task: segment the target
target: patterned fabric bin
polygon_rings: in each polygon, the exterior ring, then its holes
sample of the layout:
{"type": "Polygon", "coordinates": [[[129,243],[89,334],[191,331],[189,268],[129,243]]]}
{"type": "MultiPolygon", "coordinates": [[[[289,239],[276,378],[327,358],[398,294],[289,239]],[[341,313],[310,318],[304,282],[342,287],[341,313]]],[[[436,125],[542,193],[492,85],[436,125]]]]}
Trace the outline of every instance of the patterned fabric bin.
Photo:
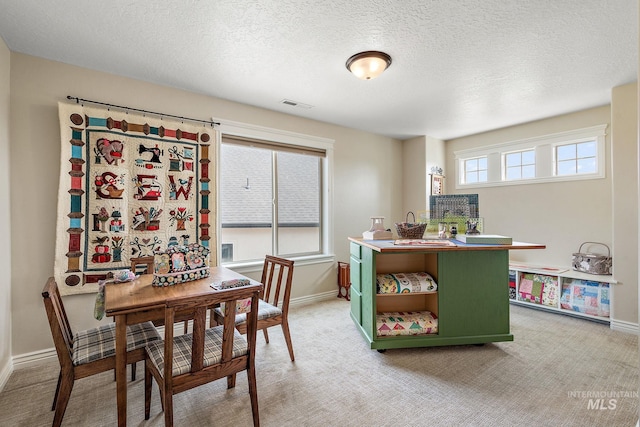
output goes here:
{"type": "Polygon", "coordinates": [[[438,330],[438,320],[436,315],[428,311],[422,311],[418,312],[390,312],[377,314],[376,321],[377,336],[400,336],[430,334],[437,334],[438,330]]]}
{"type": "Polygon", "coordinates": [[[558,282],[557,277],[547,275],[526,273],[521,275],[518,293],[518,300],[555,307],[557,307],[558,301],[558,282]]]}
{"type": "Polygon", "coordinates": [[[425,272],[418,272],[414,273],[403,273],[381,274],[377,274],[376,277],[377,293],[382,294],[413,293],[411,292],[432,292],[437,290],[437,284],[431,275],[425,272]]]}
{"type": "Polygon", "coordinates": [[[178,284],[201,279],[209,276],[209,256],[210,250],[205,246],[198,244],[190,244],[186,246],[176,245],[168,246],[166,250],[162,251],[156,251],[154,255],[154,273],[152,285],[157,287],[172,286],[178,284]]]}
{"type": "Polygon", "coordinates": [[[562,291],[560,299],[561,308],[599,317],[609,317],[610,313],[609,288],[609,284],[607,283],[575,279],[562,284],[562,291]]]}
{"type": "Polygon", "coordinates": [[[509,270],[509,299],[515,300],[517,295],[516,290],[516,272],[513,270],[509,270]]]}

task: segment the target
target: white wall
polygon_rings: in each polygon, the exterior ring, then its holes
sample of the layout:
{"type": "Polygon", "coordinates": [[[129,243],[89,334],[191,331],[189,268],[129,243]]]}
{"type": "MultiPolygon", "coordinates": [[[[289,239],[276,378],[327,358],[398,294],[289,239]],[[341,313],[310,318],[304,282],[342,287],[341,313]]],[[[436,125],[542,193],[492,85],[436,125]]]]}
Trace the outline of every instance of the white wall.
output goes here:
{"type": "Polygon", "coordinates": [[[7,243],[11,238],[10,213],[9,209],[10,197],[10,162],[9,155],[10,137],[9,133],[10,111],[10,52],[4,42],[0,37],[0,238],[5,243],[0,246],[0,294],[0,390],[10,373],[10,361],[12,349],[11,344],[11,266],[11,246],[7,243]]]}
{"type": "MultiPolygon", "coordinates": [[[[400,141],[364,132],[305,119],[210,97],[41,59],[13,52],[11,56],[11,142],[10,162],[13,166],[10,177],[13,239],[11,245],[13,274],[11,288],[13,293],[12,334],[14,356],[49,348],[52,343],[40,294],[46,280],[53,272],[57,186],[60,152],[60,137],[56,104],[70,95],[110,103],[183,116],[206,119],[210,117],[321,137],[335,140],[334,153],[334,179],[331,194],[334,206],[334,241],[336,260],[349,261],[348,236],[357,236],[370,227],[370,216],[381,215],[397,221],[401,216],[401,195],[397,190],[401,185],[402,146],[400,141]]],[[[337,290],[337,271],[334,262],[296,267],[292,297],[297,298],[337,290]]],[[[91,327],[97,322],[92,318],[94,295],[65,296],[65,303],[72,327],[76,329],[91,327]]]]}
{"type": "MultiPolygon", "coordinates": [[[[629,157],[637,157],[635,145],[629,139],[629,130],[620,130],[620,137],[612,141],[612,109],[609,105],[457,139],[446,142],[447,160],[447,169],[451,178],[445,181],[448,194],[468,192],[455,189],[455,180],[453,176],[455,151],[556,133],[602,124],[608,124],[606,140],[606,177],[602,179],[480,188],[472,192],[479,194],[479,211],[484,220],[484,232],[508,235],[519,241],[542,243],[548,247],[544,250],[510,251],[510,258],[517,261],[570,268],[573,253],[577,252],[581,243],[587,241],[601,242],[613,247],[614,211],[619,215],[620,220],[632,222],[637,218],[637,192],[634,199],[634,180],[637,175],[637,162],[622,159],[629,157]],[[614,191],[612,175],[612,145],[616,153],[616,173],[619,178],[628,177],[630,190],[620,190],[614,204],[614,191]],[[633,200],[623,200],[621,195],[628,196],[633,200]]],[[[629,224],[632,243],[626,243],[620,249],[623,253],[612,253],[616,278],[622,283],[615,286],[612,307],[612,319],[637,325],[637,274],[629,273],[637,261],[637,257],[630,261],[625,259],[624,250],[631,250],[637,239],[635,224],[629,224]]],[[[634,97],[635,85],[626,85],[613,100],[624,99],[624,106],[631,102],[628,97],[634,97]]],[[[619,115],[618,127],[624,119],[624,115],[619,115]]]]}

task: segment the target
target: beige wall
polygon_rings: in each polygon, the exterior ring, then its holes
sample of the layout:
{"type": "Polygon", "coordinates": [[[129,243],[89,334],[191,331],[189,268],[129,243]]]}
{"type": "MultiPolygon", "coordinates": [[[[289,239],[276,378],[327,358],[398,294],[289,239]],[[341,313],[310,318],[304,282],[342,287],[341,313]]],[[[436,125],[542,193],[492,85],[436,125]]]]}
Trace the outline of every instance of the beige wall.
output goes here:
{"type": "MultiPolygon", "coordinates": [[[[139,108],[206,119],[210,117],[316,136],[335,140],[333,174],[330,196],[333,203],[334,247],[337,260],[349,260],[346,236],[358,236],[371,225],[370,216],[385,216],[387,228],[404,219],[403,188],[403,142],[360,131],[309,120],[214,98],[45,60],[9,51],[0,43],[0,99],[10,98],[10,103],[0,101],[0,164],[0,174],[5,174],[10,184],[10,229],[6,210],[7,179],[0,179],[0,232],[11,230],[10,255],[0,256],[0,267],[12,272],[10,289],[0,280],[0,355],[12,345],[11,354],[17,356],[52,348],[52,343],[40,295],[45,280],[53,273],[56,199],[59,168],[59,137],[57,102],[70,95],[139,108]],[[10,293],[12,308],[3,307],[10,293]],[[11,319],[1,318],[11,311],[11,319]],[[11,336],[6,335],[11,323],[11,336]]],[[[524,251],[513,254],[523,261],[566,266],[582,241],[591,240],[612,244],[615,237],[611,226],[616,208],[613,201],[624,194],[613,195],[610,167],[605,179],[598,180],[480,189],[480,214],[487,219],[487,227],[493,231],[512,235],[519,240],[547,243],[548,249],[541,251],[524,251]]],[[[443,147],[447,162],[437,165],[454,172],[452,152],[456,150],[541,135],[611,122],[618,108],[605,106],[550,119],[449,141],[443,147]]],[[[296,267],[293,296],[300,299],[336,289],[335,264],[321,263],[296,267]]],[[[65,297],[72,326],[78,329],[93,326],[93,294],[65,297]]],[[[637,285],[626,278],[617,292],[613,308],[616,319],[637,323],[637,304],[624,302],[625,292],[637,294],[637,285]]],[[[453,176],[449,173],[445,182],[448,194],[455,192],[453,176]]],[[[627,145],[614,146],[625,160],[627,145]]],[[[615,95],[630,101],[625,88],[615,95]]],[[[607,154],[611,153],[611,136],[607,136],[607,154]]],[[[637,170],[623,172],[635,178],[637,170]]],[[[257,279],[259,272],[246,274],[257,279]]]]}
{"type": "MultiPolygon", "coordinates": [[[[620,138],[613,141],[611,125],[607,128],[606,147],[606,177],[602,179],[491,187],[474,189],[472,193],[478,193],[480,215],[484,220],[485,232],[508,235],[519,241],[542,243],[548,247],[544,250],[511,251],[510,259],[537,264],[570,267],[572,254],[577,251],[581,243],[587,241],[602,242],[612,248],[614,236],[614,212],[632,223],[637,216],[637,193],[634,192],[638,164],[632,160],[622,160],[627,157],[637,158],[635,145],[629,142],[630,124],[626,123],[627,130],[620,131],[620,138]],[[629,190],[624,190],[614,199],[612,172],[612,146],[614,148],[620,169],[615,171],[619,178],[627,177],[629,190]],[[623,203],[619,198],[624,195],[632,198],[623,203]]],[[[446,142],[447,163],[450,179],[445,180],[448,194],[468,192],[455,189],[455,180],[452,174],[455,169],[454,156],[455,151],[556,133],[602,124],[612,124],[612,109],[609,105],[457,139],[446,142]]],[[[623,254],[613,253],[616,278],[622,283],[615,288],[612,306],[612,319],[637,325],[637,274],[630,273],[637,262],[637,255],[632,265],[623,254]]],[[[619,249],[623,251],[637,243],[637,230],[635,224],[630,224],[628,241],[619,249]]],[[[624,99],[624,108],[631,102],[633,86],[619,89],[619,97],[624,99]]],[[[622,126],[622,121],[629,121],[620,114],[620,121],[616,121],[616,126],[622,126]]]]}
{"type": "Polygon", "coordinates": [[[11,249],[8,243],[11,237],[9,205],[10,201],[10,190],[9,186],[10,174],[9,148],[10,142],[9,128],[10,114],[10,53],[4,41],[0,38],[0,238],[4,243],[0,248],[0,300],[0,390],[9,373],[7,368],[12,353],[11,342],[11,249]]]}
{"type": "MultiPolygon", "coordinates": [[[[402,189],[403,213],[412,212],[417,216],[421,211],[425,211],[428,206],[428,191],[427,184],[429,176],[426,167],[427,151],[426,142],[426,137],[422,136],[403,141],[403,178],[402,189]]],[[[385,225],[395,231],[393,222],[385,225]]],[[[413,220],[409,217],[409,221],[413,220]]]]}
{"type": "Polygon", "coordinates": [[[615,287],[615,291],[612,318],[636,323],[638,318],[638,183],[638,146],[637,142],[638,128],[637,116],[638,112],[637,84],[634,83],[614,88],[612,92],[611,113],[611,125],[612,159],[611,166],[613,185],[612,199],[613,221],[613,230],[612,247],[614,276],[622,284],[615,287]]]}
{"type": "MultiPolygon", "coordinates": [[[[428,219],[429,199],[431,192],[431,168],[435,166],[444,169],[445,163],[445,146],[444,141],[427,136],[421,136],[403,141],[403,164],[402,162],[403,174],[402,190],[403,198],[403,212],[406,213],[410,211],[414,212],[418,221],[421,211],[428,219]]],[[[388,228],[394,229],[392,224],[388,224],[388,228]]]]}
{"type": "MultiPolygon", "coordinates": [[[[40,294],[46,280],[53,272],[56,201],[60,151],[57,103],[70,95],[110,103],[183,116],[206,119],[210,117],[327,138],[335,140],[332,189],[334,233],[332,237],[337,260],[349,260],[347,237],[359,235],[370,226],[370,216],[381,215],[394,220],[401,218],[401,195],[396,191],[401,185],[402,146],[400,141],[364,132],[318,122],[214,98],[45,60],[17,53],[11,53],[11,154],[11,206],[13,239],[11,243],[12,263],[13,320],[12,335],[14,356],[50,348],[52,343],[40,294]]],[[[337,296],[337,274],[335,263],[322,263],[295,267],[293,299],[335,290],[337,296]]],[[[97,322],[92,318],[94,294],[64,297],[72,327],[78,329],[92,326],[97,322]]],[[[259,273],[248,273],[252,278],[259,273]]]]}

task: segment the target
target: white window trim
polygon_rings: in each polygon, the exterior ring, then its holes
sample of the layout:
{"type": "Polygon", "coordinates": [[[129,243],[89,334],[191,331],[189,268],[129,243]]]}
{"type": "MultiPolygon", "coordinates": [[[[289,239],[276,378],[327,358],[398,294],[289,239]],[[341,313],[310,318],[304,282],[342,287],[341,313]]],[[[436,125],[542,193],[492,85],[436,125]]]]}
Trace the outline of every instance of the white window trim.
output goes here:
{"type": "Polygon", "coordinates": [[[602,124],[585,128],[490,145],[469,149],[454,151],[455,165],[455,181],[456,189],[467,189],[513,185],[537,184],[541,183],[605,178],[606,172],[606,160],[605,153],[607,124],[602,124]],[[555,146],[586,141],[595,139],[597,144],[597,169],[595,173],[568,175],[555,175],[555,146]],[[503,154],[510,152],[531,150],[535,149],[536,159],[536,177],[529,179],[513,180],[507,181],[503,179],[503,154]],[[488,178],[486,182],[467,184],[463,182],[463,164],[464,160],[483,156],[487,157],[488,178]]]}
{"type": "MultiPolygon", "coordinates": [[[[249,124],[213,118],[212,120],[222,123],[217,127],[216,150],[215,157],[218,164],[216,170],[216,186],[219,181],[220,165],[219,165],[221,141],[222,134],[234,135],[241,137],[265,140],[305,147],[324,149],[326,154],[323,166],[322,198],[324,202],[322,208],[322,226],[325,231],[322,236],[323,254],[311,256],[292,257],[292,259],[307,262],[313,262],[334,261],[333,224],[333,166],[334,146],[335,140],[249,124]]],[[[225,267],[232,268],[237,267],[244,268],[250,271],[264,262],[261,261],[255,262],[226,263],[225,267]]],[[[216,208],[219,212],[220,205],[219,191],[216,191],[216,208]]],[[[219,220],[217,226],[217,236],[221,236],[221,226],[219,220]]],[[[221,241],[217,241],[219,257],[221,253],[221,241]]],[[[221,260],[217,259],[218,266],[221,260]]]]}

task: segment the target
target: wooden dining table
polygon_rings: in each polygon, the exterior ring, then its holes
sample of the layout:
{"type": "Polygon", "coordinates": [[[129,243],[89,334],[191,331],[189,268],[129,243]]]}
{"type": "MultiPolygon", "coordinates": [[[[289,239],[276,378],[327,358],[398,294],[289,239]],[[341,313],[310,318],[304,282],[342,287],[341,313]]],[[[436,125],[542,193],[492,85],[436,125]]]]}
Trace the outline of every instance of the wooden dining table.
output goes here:
{"type": "Polygon", "coordinates": [[[105,288],[105,315],[114,317],[116,325],[116,374],[118,426],[126,426],[127,416],[126,342],[126,329],[128,325],[149,321],[153,321],[157,324],[164,320],[165,305],[166,301],[177,298],[192,297],[209,294],[216,291],[211,285],[225,280],[238,279],[248,279],[254,284],[260,283],[224,267],[211,267],[209,277],[193,281],[165,287],[158,287],[152,286],[153,275],[149,274],[141,276],[136,280],[129,282],[107,284],[105,288]]]}

